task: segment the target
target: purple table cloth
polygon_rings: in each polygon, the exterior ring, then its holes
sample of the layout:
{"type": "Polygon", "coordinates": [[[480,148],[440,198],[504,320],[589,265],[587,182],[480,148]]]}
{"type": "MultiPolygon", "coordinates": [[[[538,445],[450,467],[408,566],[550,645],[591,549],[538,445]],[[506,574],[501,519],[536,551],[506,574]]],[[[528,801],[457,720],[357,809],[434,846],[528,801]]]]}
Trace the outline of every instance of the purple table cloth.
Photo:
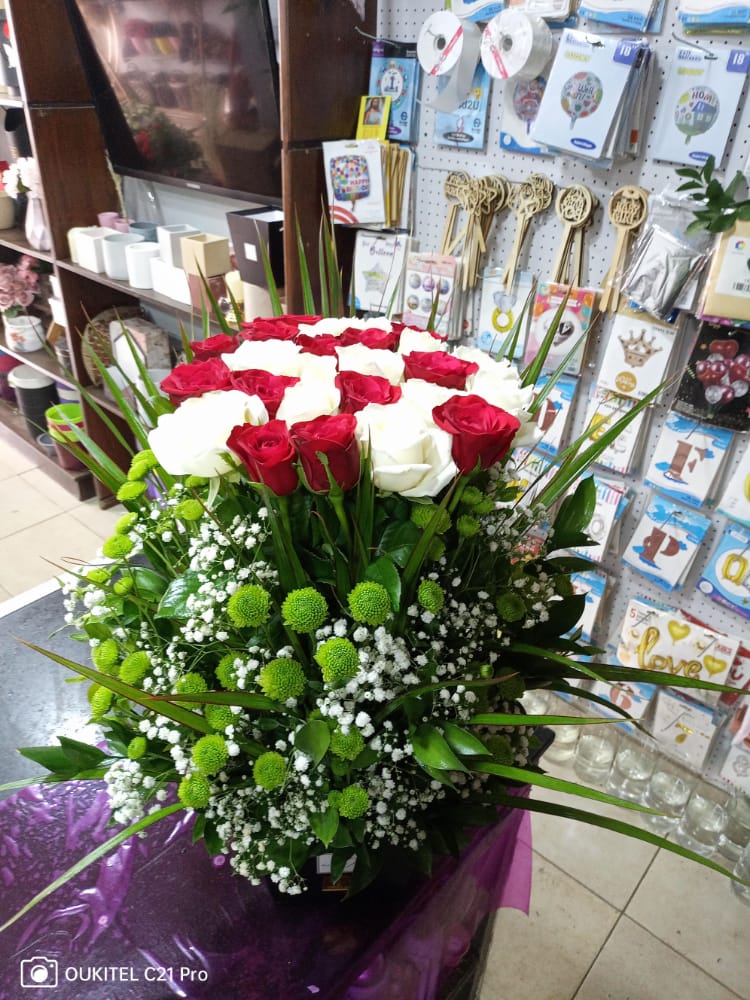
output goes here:
{"type": "MultiPolygon", "coordinates": [[[[60,889],[0,936],[0,1000],[20,1000],[48,996],[61,1000],[169,1000],[174,997],[232,1000],[301,1000],[312,997],[345,1000],[433,1000],[465,954],[484,917],[503,905],[528,911],[531,879],[530,821],[525,809],[502,813],[496,826],[480,831],[459,859],[443,860],[429,879],[375,886],[346,902],[338,893],[309,892],[300,897],[282,897],[269,885],[253,887],[232,872],[225,858],[210,859],[202,844],[191,845],[191,821],[179,813],[127,842],[60,889]]],[[[105,793],[99,782],[29,787],[0,803],[0,923],[5,920],[79,858],[112,835],[105,793]]]]}

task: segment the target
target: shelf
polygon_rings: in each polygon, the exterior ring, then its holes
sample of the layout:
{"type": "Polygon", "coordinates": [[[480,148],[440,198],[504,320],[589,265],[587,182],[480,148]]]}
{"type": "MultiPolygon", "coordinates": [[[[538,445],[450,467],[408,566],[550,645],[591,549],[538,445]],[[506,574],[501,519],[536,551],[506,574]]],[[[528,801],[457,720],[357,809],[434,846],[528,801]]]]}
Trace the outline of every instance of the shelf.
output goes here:
{"type": "Polygon", "coordinates": [[[25,420],[13,406],[7,402],[0,400],[0,437],[13,441],[24,453],[35,461],[39,468],[80,500],[87,500],[95,495],[94,479],[88,470],[73,472],[65,469],[31,438],[25,420]]]}
{"type": "Polygon", "coordinates": [[[7,108],[17,108],[24,109],[24,103],[21,97],[19,96],[7,94],[0,94],[0,107],[7,108]]]}
{"type": "Polygon", "coordinates": [[[126,281],[111,279],[106,274],[94,272],[68,260],[57,260],[57,267],[66,270],[97,283],[106,286],[161,309],[175,311],[185,315],[195,314],[197,319],[198,315],[192,307],[163,295],[152,289],[135,288],[126,281]]]}
{"type": "Polygon", "coordinates": [[[0,335],[0,350],[36,370],[72,388],[77,388],[76,384],[71,375],[65,372],[55,357],[43,349],[32,352],[20,352],[7,346],[5,337],[0,335]]]}
{"type": "Polygon", "coordinates": [[[43,251],[36,249],[29,244],[26,238],[24,230],[19,228],[12,228],[10,229],[0,230],[0,246],[4,246],[23,254],[27,254],[48,263],[53,264],[55,259],[53,255],[50,251],[43,251]]]}

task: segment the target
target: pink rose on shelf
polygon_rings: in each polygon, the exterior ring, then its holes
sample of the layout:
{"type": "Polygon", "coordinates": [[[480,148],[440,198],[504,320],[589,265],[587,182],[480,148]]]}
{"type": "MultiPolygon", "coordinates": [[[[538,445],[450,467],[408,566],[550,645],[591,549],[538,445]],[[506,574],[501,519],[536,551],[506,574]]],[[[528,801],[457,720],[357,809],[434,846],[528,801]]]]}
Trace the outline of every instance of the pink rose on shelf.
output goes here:
{"type": "Polygon", "coordinates": [[[360,478],[360,454],[358,442],[355,434],[357,423],[355,415],[348,414],[325,415],[291,425],[291,438],[301,462],[306,479],[311,489],[316,492],[330,492],[329,474],[317,454],[322,453],[326,457],[330,474],[344,491],[353,488],[360,478]]]}
{"type": "Polygon", "coordinates": [[[466,381],[469,376],[474,374],[480,369],[476,362],[468,362],[444,351],[426,352],[414,351],[404,357],[405,376],[407,380],[415,378],[448,388],[462,390],[466,389],[466,381]]]}
{"type": "Polygon", "coordinates": [[[452,435],[452,457],[461,474],[473,473],[479,461],[481,469],[485,470],[506,456],[521,425],[519,420],[501,408],[488,403],[478,395],[454,396],[432,410],[435,425],[452,435]]]}
{"type": "Polygon", "coordinates": [[[287,388],[295,385],[300,381],[299,377],[279,375],[274,375],[263,370],[249,369],[239,372],[231,372],[231,387],[251,395],[257,395],[265,405],[271,420],[275,418],[287,388]]]}
{"type": "Polygon", "coordinates": [[[162,381],[160,387],[169,397],[175,407],[188,398],[199,397],[210,392],[229,389],[231,381],[231,371],[220,358],[209,358],[208,360],[179,365],[162,381]]]}
{"type": "Polygon", "coordinates": [[[344,371],[336,375],[335,383],[341,394],[340,409],[342,413],[356,413],[372,403],[385,405],[397,402],[402,397],[402,390],[400,386],[392,385],[387,379],[380,376],[365,375],[352,371],[344,371]]]}

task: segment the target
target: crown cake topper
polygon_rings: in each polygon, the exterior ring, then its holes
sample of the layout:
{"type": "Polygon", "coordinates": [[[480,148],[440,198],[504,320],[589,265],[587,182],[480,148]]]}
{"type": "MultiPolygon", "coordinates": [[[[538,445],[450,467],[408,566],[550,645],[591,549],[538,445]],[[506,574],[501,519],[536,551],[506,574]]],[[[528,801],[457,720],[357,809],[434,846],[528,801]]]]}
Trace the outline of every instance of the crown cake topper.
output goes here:
{"type": "Polygon", "coordinates": [[[654,346],[656,337],[652,336],[650,340],[644,327],[637,333],[630,329],[627,338],[618,337],[623,349],[625,361],[631,368],[641,368],[650,357],[662,350],[662,346],[654,346]]]}

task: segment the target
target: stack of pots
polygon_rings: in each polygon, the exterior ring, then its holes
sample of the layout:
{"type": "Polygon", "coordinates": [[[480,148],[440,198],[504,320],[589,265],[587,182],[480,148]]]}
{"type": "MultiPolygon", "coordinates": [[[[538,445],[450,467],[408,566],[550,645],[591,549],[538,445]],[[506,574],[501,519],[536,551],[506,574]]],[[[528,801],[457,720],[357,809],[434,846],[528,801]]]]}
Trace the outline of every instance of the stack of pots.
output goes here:
{"type": "Polygon", "coordinates": [[[69,444],[78,444],[76,428],[83,429],[83,420],[81,407],[79,403],[66,402],[53,406],[46,410],[45,416],[49,433],[54,442],[58,460],[61,466],[68,471],[81,471],[86,467],[69,448],[69,444]]]}

